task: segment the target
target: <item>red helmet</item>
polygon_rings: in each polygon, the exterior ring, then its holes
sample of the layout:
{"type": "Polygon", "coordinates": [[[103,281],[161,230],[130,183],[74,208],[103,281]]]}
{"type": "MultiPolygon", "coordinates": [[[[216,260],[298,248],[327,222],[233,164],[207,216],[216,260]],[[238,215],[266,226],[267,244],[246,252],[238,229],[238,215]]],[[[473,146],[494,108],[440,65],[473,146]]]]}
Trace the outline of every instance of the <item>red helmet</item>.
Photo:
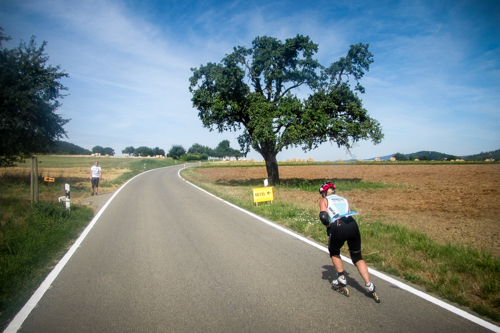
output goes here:
{"type": "Polygon", "coordinates": [[[329,182],[326,182],[324,183],[320,186],[319,191],[320,194],[326,191],[330,188],[332,188],[334,190],[336,189],[335,185],[333,183],[329,182]]]}

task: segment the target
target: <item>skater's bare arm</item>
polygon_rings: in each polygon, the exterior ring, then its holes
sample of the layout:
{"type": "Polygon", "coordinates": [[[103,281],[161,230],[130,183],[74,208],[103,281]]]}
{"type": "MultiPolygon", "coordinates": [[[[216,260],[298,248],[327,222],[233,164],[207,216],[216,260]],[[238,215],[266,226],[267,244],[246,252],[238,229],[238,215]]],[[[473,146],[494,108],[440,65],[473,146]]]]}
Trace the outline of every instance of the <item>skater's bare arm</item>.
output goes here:
{"type": "Polygon", "coordinates": [[[320,207],[320,212],[325,211],[325,212],[327,211],[328,203],[327,199],[326,198],[322,198],[320,201],[319,205],[320,207]]]}

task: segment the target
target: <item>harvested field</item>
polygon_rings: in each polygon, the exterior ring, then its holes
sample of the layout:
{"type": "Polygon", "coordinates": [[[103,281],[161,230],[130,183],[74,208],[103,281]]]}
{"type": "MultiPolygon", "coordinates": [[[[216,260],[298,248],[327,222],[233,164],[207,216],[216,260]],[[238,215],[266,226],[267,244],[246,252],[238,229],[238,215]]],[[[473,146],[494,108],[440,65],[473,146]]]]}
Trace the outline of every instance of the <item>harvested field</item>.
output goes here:
{"type": "MultiPolygon", "coordinates": [[[[56,168],[50,168],[38,167],[38,172],[41,177],[60,178],[87,181],[90,176],[90,167],[78,167],[56,168]]],[[[11,177],[29,177],[30,173],[30,169],[25,167],[12,167],[10,168],[4,168],[0,169],[0,176],[11,177]]],[[[126,169],[108,168],[103,170],[102,174],[103,176],[103,182],[114,180],[123,174],[131,170],[126,169]]]]}
{"type": "MultiPolygon", "coordinates": [[[[46,177],[55,178],[56,183],[51,185],[55,188],[59,188],[60,192],[48,191],[44,191],[40,193],[40,200],[45,201],[56,201],[59,196],[64,195],[64,188],[62,184],[66,183],[70,183],[72,187],[71,199],[73,203],[81,203],[81,200],[89,196],[91,192],[90,171],[90,167],[70,167],[62,168],[38,167],[38,173],[40,177],[46,177]],[[74,191],[74,186],[87,189],[89,191],[74,191]]],[[[107,168],[103,170],[99,193],[103,194],[109,192],[116,190],[119,186],[118,184],[110,186],[102,186],[116,179],[125,173],[129,172],[129,169],[107,168]]],[[[29,191],[30,169],[25,167],[13,167],[9,168],[0,168],[0,179],[6,178],[17,179],[21,182],[27,182],[29,191]]],[[[0,199],[13,196],[14,192],[9,191],[0,195],[0,199]]],[[[29,192],[21,192],[16,193],[29,199],[29,192]]]]}
{"type": "MultiPolygon", "coordinates": [[[[387,188],[369,191],[356,190],[343,193],[341,188],[337,189],[339,194],[346,197],[359,213],[371,218],[376,218],[385,223],[401,224],[411,229],[420,231],[430,236],[439,243],[461,244],[488,251],[500,257],[500,164],[478,164],[456,165],[324,165],[302,166],[281,166],[279,170],[281,179],[297,178],[318,180],[318,186],[325,180],[345,179],[360,180],[402,185],[400,188],[387,188]]],[[[209,180],[220,183],[227,183],[236,180],[266,179],[267,175],[265,167],[226,167],[222,168],[201,168],[197,170],[209,180]]],[[[280,198],[280,191],[275,192],[276,199],[304,202],[317,206],[319,195],[315,193],[299,192],[294,191],[293,198],[286,194],[280,198]]]]}

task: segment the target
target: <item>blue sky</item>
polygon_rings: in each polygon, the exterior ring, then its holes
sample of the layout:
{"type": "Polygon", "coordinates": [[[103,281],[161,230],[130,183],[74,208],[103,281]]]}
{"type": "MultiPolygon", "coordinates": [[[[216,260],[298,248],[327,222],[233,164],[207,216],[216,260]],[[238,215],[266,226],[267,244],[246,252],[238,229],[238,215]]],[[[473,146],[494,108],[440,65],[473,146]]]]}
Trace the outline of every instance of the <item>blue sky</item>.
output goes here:
{"type": "MultiPolygon", "coordinates": [[[[0,25],[12,40],[3,46],[11,48],[35,35],[37,44],[47,41],[46,51],[51,65],[59,65],[70,77],[61,81],[69,90],[58,113],[71,120],[65,127],[69,138],[64,140],[88,149],[97,145],[113,148],[118,156],[126,146],[160,147],[167,151],[174,145],[181,145],[186,149],[197,143],[214,148],[223,140],[230,140],[232,148],[238,148],[236,132],[220,133],[203,128],[191,101],[189,86],[190,69],[211,62],[218,62],[236,46],[250,46],[254,37],[266,35],[284,40],[300,34],[309,36],[320,47],[316,57],[323,65],[328,66],[346,54],[351,44],[369,43],[375,61],[361,82],[367,90],[361,97],[370,115],[381,123],[385,138],[379,146],[367,141],[359,142],[352,151],[353,157],[364,159],[399,153],[410,153],[427,150],[457,155],[466,155],[500,149],[500,10],[500,1],[288,1],[209,1],[99,0],[95,1],[31,0],[0,0],[0,25]]],[[[319,161],[351,158],[344,149],[326,143],[318,149],[305,153],[299,147],[278,153],[278,160],[297,158],[312,158],[319,161]]],[[[257,152],[251,151],[247,158],[263,159],[257,152]]]]}

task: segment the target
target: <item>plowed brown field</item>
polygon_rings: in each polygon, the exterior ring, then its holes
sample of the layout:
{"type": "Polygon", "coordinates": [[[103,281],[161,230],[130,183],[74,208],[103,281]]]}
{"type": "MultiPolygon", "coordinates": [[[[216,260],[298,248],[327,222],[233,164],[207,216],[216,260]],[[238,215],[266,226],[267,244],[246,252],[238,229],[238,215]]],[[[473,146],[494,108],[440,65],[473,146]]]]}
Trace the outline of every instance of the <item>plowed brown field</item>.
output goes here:
{"type": "MultiPolygon", "coordinates": [[[[375,217],[386,223],[402,224],[412,229],[421,231],[441,243],[457,243],[488,251],[500,257],[500,164],[434,165],[337,165],[281,166],[279,170],[281,179],[293,178],[312,179],[318,180],[318,188],[323,180],[348,179],[358,179],[375,182],[404,185],[400,188],[386,188],[375,191],[356,190],[343,193],[341,188],[337,189],[338,194],[346,197],[359,213],[375,217]]],[[[266,179],[267,175],[265,167],[226,167],[224,168],[203,168],[197,170],[210,180],[221,183],[227,183],[232,180],[266,179]]],[[[317,205],[320,195],[301,191],[292,198],[281,198],[285,200],[295,200],[317,205]]],[[[279,197],[279,192],[274,195],[279,197]]]]}

